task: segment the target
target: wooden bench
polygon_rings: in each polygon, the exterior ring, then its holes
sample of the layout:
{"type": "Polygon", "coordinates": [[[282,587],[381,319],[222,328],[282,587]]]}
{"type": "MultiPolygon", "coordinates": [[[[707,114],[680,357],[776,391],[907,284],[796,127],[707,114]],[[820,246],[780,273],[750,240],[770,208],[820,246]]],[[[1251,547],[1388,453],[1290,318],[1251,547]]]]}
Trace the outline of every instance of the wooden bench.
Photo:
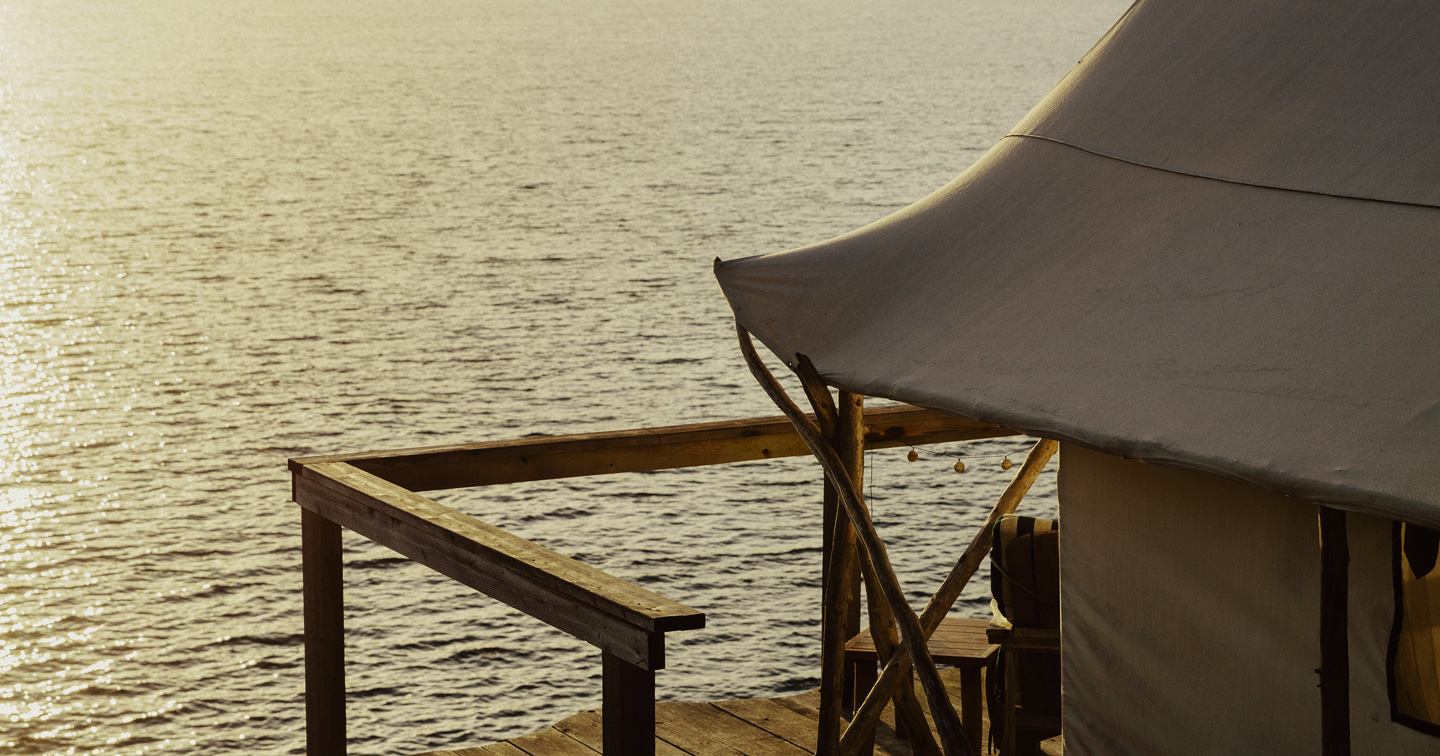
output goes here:
{"type": "MultiPolygon", "coordinates": [[[[981,753],[982,716],[984,695],[981,670],[991,665],[1000,648],[987,637],[988,619],[946,617],[929,640],[928,649],[935,663],[956,666],[961,672],[961,720],[974,752],[981,753]]],[[[845,645],[846,661],[880,661],[874,642],[868,627],[845,645]]]]}

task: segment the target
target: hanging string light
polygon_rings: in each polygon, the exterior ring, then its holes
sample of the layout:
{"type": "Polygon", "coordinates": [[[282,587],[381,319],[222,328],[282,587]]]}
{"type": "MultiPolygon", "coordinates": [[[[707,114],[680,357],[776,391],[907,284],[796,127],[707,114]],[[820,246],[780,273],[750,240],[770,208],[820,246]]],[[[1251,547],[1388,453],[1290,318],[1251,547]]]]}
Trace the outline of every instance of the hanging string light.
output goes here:
{"type": "Polygon", "coordinates": [[[1014,464],[1009,454],[981,455],[958,455],[929,448],[911,446],[905,458],[910,462],[915,462],[919,460],[921,450],[930,455],[937,457],[950,457],[956,460],[953,466],[956,473],[964,473],[967,468],[965,460],[1002,458],[999,465],[1002,470],[1011,470],[1014,464]]]}

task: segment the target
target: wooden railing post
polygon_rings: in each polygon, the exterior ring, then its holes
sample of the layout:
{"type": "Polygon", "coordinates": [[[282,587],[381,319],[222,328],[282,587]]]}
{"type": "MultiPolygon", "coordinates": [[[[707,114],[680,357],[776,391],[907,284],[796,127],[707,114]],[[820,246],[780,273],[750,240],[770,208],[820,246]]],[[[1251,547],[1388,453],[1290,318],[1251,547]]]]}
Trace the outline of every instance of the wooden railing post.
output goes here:
{"type": "MultiPolygon", "coordinates": [[[[646,669],[603,651],[602,709],[603,753],[623,756],[655,754],[655,673],[653,669],[646,669]]],[[[664,643],[661,635],[659,642],[664,643]]]]}
{"type": "Polygon", "coordinates": [[[302,554],[305,658],[306,739],[308,756],[343,756],[346,750],[341,529],[339,525],[308,509],[302,509],[302,554]]]}
{"type": "MultiPolygon", "coordinates": [[[[843,391],[838,391],[837,421],[834,436],[834,441],[842,460],[849,470],[855,485],[863,491],[865,442],[864,395],[843,391]]],[[[861,568],[859,562],[852,558],[850,572],[842,578],[852,600],[845,617],[844,636],[847,643],[861,632],[861,615],[859,598],[861,581],[861,568]]],[[[858,555],[858,545],[855,532],[847,517],[843,529],[847,550],[858,555]]],[[[853,699],[855,690],[850,676],[853,671],[847,670],[847,687],[850,691],[846,705],[847,714],[859,702],[853,699]]]]}

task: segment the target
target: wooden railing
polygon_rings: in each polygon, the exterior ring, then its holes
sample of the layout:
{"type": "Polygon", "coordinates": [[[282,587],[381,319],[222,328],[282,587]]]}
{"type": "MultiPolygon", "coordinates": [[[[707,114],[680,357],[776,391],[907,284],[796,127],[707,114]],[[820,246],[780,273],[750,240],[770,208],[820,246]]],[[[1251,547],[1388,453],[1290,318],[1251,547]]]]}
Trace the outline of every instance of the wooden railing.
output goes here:
{"type": "MultiPolygon", "coordinates": [[[[705,626],[701,612],[494,527],[415,492],[622,472],[639,472],[803,455],[810,453],[783,416],[659,428],[291,459],[292,497],[302,510],[306,675],[307,752],[314,756],[345,754],[345,715],[341,530],[342,526],[598,647],[602,651],[604,751],[615,754],[654,753],[655,671],[664,667],[664,634],[705,626]]],[[[906,405],[870,409],[864,416],[864,447],[879,448],[1014,435],[1015,431],[906,405]]],[[[831,549],[831,533],[826,532],[826,553],[831,549]]]]}

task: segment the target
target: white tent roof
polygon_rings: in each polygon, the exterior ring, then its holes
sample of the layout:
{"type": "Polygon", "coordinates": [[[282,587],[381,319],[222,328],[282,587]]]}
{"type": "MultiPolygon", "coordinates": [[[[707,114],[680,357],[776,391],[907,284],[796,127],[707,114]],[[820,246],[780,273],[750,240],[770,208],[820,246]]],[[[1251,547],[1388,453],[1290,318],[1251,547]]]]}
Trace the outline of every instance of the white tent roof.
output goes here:
{"type": "Polygon", "coordinates": [[[1129,457],[1207,471],[1320,502],[1440,527],[1440,150],[1440,5],[1430,0],[1300,3],[1283,1],[1141,0],[1021,123],[957,180],[909,208],[838,239],[788,252],[717,263],[717,275],[741,323],[786,361],[803,352],[830,383],[863,393],[908,401],[1129,457]]]}

